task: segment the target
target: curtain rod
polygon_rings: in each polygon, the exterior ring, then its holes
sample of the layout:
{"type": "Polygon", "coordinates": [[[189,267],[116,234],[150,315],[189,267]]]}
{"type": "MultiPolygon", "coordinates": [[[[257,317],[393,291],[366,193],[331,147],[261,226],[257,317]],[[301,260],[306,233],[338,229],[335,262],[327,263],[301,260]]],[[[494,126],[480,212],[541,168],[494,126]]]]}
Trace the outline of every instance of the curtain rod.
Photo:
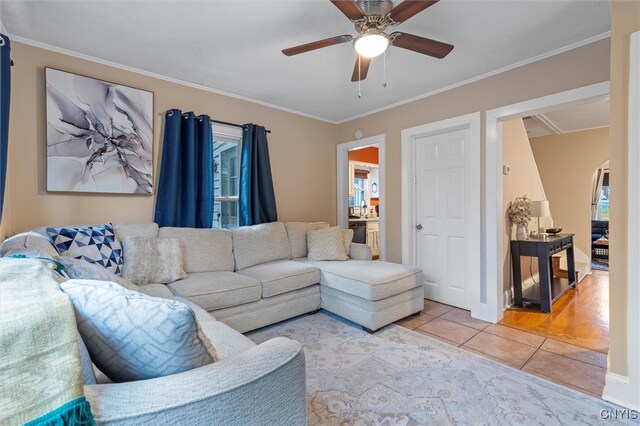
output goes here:
{"type": "MultiPolygon", "coordinates": [[[[243,125],[236,124],[223,121],[215,120],[211,119],[210,121],[216,123],[230,126],[243,128],[243,125]]],[[[266,134],[267,133],[271,133],[271,130],[267,129],[265,129],[266,134]]]]}
{"type": "MultiPolygon", "coordinates": [[[[228,122],[210,119],[210,121],[215,123],[236,127],[242,128],[245,126],[237,124],[228,122]]],[[[172,112],[174,111],[170,110],[165,112],[170,116],[174,113],[172,112]]],[[[266,134],[267,133],[271,133],[271,130],[267,129],[265,129],[266,134]]],[[[200,116],[195,116],[197,117],[201,120],[200,116]]]]}

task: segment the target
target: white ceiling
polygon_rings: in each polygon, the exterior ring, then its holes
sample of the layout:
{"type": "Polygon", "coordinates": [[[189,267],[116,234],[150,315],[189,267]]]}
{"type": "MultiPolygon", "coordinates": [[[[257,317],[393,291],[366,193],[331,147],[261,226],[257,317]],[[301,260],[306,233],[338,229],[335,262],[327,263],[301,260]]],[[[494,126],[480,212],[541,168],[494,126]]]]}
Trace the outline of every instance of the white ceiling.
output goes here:
{"type": "Polygon", "coordinates": [[[2,4],[2,20],[9,34],[150,72],[246,97],[330,121],[337,122],[422,95],[600,35],[610,30],[610,3],[602,0],[443,0],[394,29],[454,44],[455,48],[449,56],[440,60],[397,48],[390,48],[386,57],[386,78],[388,86],[384,89],[382,59],[374,59],[368,77],[362,84],[362,99],[357,97],[357,84],[349,81],[356,56],[350,43],[287,58],[280,52],[284,48],[341,34],[356,34],[353,25],[327,0],[302,0],[116,1],[110,0],[58,1],[0,0],[2,4]]]}
{"type": "Polygon", "coordinates": [[[559,134],[609,126],[609,109],[610,103],[608,98],[600,101],[577,105],[569,106],[529,117],[524,118],[524,124],[529,138],[559,134]]]}

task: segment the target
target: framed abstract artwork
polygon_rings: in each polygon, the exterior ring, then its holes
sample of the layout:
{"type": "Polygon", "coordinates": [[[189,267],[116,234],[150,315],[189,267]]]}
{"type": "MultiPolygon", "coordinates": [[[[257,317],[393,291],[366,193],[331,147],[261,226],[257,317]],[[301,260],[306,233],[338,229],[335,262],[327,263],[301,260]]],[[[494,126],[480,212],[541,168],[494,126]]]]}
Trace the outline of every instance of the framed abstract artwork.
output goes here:
{"type": "Polygon", "coordinates": [[[106,193],[131,194],[153,194],[153,93],[146,91],[46,67],[47,165],[47,191],[106,193]]]}

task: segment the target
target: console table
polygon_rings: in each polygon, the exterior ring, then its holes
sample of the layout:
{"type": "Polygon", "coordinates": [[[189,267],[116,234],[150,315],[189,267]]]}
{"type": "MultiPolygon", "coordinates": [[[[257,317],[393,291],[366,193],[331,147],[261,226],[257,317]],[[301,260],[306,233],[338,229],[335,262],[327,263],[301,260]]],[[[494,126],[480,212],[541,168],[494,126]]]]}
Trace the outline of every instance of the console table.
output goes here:
{"type": "Polygon", "coordinates": [[[511,240],[511,249],[514,284],[514,301],[516,306],[522,307],[524,301],[539,304],[543,312],[550,313],[554,302],[569,289],[576,286],[576,280],[573,241],[573,234],[560,234],[546,237],[542,239],[511,240]],[[520,260],[521,256],[529,256],[538,258],[539,276],[540,282],[523,291],[522,284],[521,264],[520,260]],[[551,256],[566,250],[567,256],[568,278],[554,277],[551,256]]]}

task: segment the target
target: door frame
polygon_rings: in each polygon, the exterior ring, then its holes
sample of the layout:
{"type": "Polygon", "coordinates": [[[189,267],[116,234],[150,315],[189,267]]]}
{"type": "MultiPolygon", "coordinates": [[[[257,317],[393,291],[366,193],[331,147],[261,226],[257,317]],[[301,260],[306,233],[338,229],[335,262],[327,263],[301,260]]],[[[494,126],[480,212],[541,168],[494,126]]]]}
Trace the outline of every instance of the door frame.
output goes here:
{"type": "Polygon", "coordinates": [[[615,348],[619,351],[626,351],[626,357],[628,369],[626,377],[607,370],[602,398],[625,407],[640,410],[640,286],[638,278],[640,274],[640,171],[637,167],[640,159],[640,32],[633,32],[630,37],[629,86],[628,132],[627,136],[628,148],[627,193],[619,195],[620,199],[626,195],[628,201],[625,213],[627,218],[628,236],[626,243],[627,257],[627,300],[625,348],[615,348]]]}
{"type": "Polygon", "coordinates": [[[386,150],[386,134],[378,135],[343,143],[337,145],[337,154],[336,158],[337,162],[337,225],[344,229],[348,229],[348,200],[349,194],[348,190],[349,168],[348,152],[355,148],[364,148],[376,145],[378,149],[379,185],[379,229],[378,234],[379,238],[380,260],[384,261],[387,257],[386,242],[386,150]]]}
{"type": "Polygon", "coordinates": [[[502,257],[504,248],[502,239],[505,226],[505,221],[503,209],[503,150],[502,127],[499,122],[511,119],[544,112],[561,107],[575,105],[609,98],[609,81],[599,83],[505,106],[487,111],[485,127],[485,157],[484,168],[485,172],[484,199],[484,243],[483,250],[485,255],[483,279],[486,291],[480,305],[477,309],[478,318],[494,323],[498,322],[503,318],[504,304],[504,284],[502,257]]]}
{"type": "MultiPolygon", "coordinates": [[[[402,203],[401,207],[402,237],[402,264],[416,265],[416,234],[414,230],[416,223],[415,213],[416,187],[415,153],[416,149],[416,139],[466,129],[470,129],[470,136],[469,143],[464,146],[472,160],[472,170],[465,170],[477,178],[477,188],[467,194],[467,206],[476,205],[478,214],[475,225],[469,228],[475,231],[469,238],[468,244],[472,245],[478,255],[466,260],[467,270],[466,276],[477,275],[479,283],[481,276],[481,175],[481,116],[480,111],[469,114],[401,130],[402,203]]],[[[470,286],[471,294],[471,308],[472,316],[476,317],[476,311],[481,299],[481,285],[470,286]]]]}

